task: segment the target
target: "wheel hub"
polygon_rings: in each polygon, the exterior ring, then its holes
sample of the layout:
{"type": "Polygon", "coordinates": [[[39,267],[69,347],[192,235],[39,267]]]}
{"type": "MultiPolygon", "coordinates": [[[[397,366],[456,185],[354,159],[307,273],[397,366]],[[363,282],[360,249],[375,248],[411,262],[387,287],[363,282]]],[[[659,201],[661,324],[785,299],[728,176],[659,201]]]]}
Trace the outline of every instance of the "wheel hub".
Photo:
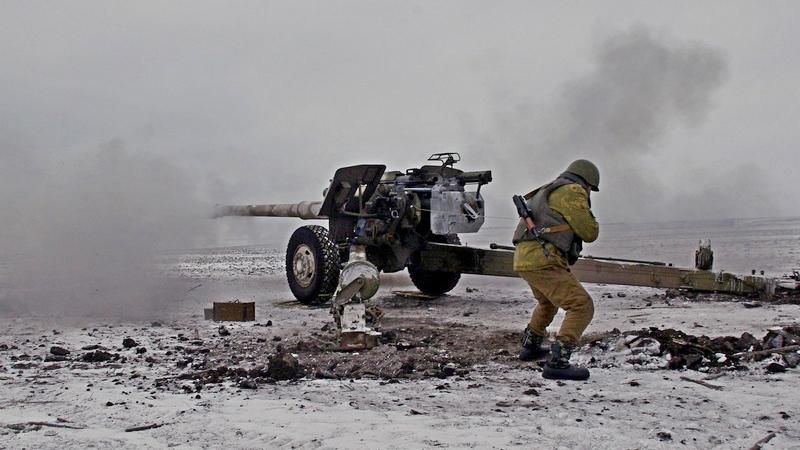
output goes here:
{"type": "Polygon", "coordinates": [[[310,287],[316,271],[316,261],[313,250],[307,244],[302,244],[297,247],[293,257],[293,274],[298,284],[304,288],[310,287]]]}

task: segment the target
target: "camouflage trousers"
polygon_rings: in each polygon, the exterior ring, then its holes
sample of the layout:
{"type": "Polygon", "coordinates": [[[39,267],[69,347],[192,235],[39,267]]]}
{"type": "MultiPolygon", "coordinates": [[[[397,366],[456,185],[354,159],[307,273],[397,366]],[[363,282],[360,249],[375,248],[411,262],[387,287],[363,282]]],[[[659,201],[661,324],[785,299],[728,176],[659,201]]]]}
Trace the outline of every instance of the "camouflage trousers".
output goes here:
{"type": "Polygon", "coordinates": [[[529,284],[538,303],[534,309],[528,327],[531,332],[540,336],[547,336],[546,328],[551,324],[559,308],[565,310],[566,314],[558,333],[558,339],[576,345],[593,318],[594,312],[594,305],[590,296],[571,272],[565,268],[554,266],[542,269],[530,271],[520,271],[519,275],[529,284]]]}

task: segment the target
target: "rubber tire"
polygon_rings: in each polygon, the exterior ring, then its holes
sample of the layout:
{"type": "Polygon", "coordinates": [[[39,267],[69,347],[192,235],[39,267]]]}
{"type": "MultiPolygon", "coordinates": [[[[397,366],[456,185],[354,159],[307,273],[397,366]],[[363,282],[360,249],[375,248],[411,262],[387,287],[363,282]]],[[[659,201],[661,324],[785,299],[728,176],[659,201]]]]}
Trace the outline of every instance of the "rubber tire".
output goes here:
{"type": "MultiPolygon", "coordinates": [[[[407,268],[412,282],[419,291],[427,295],[440,296],[454,289],[460,280],[461,274],[449,272],[419,270],[412,265],[407,268]]],[[[428,242],[432,242],[459,245],[462,243],[457,235],[433,235],[428,242]]]]}
{"type": "Polygon", "coordinates": [[[321,226],[311,225],[298,228],[292,235],[287,246],[286,259],[286,273],[289,286],[296,299],[305,304],[321,304],[329,300],[335,292],[338,286],[340,270],[340,263],[339,250],[334,241],[331,240],[328,230],[321,226]],[[307,245],[313,253],[315,261],[314,275],[309,286],[305,287],[300,284],[295,277],[293,270],[293,260],[296,250],[301,245],[307,245]]]}

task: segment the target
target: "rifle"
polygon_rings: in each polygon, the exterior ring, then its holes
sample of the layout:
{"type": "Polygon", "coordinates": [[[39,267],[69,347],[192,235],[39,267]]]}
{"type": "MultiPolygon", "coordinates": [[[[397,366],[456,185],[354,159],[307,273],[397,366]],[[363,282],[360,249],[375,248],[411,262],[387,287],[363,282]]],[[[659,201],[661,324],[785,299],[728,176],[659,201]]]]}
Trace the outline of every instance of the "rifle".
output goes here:
{"type": "Polygon", "coordinates": [[[523,197],[519,195],[513,195],[512,198],[517,210],[517,212],[520,217],[525,223],[528,230],[535,238],[539,239],[539,231],[536,227],[535,223],[533,219],[533,214],[523,197]]]}

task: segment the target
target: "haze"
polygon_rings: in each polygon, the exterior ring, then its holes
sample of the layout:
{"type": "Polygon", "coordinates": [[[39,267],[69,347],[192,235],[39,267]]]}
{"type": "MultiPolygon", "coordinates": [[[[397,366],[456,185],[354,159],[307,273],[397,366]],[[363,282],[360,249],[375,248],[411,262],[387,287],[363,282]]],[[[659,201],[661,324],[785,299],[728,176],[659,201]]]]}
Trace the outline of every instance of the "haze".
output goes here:
{"type": "Polygon", "coordinates": [[[357,2],[353,1],[219,2],[7,2],[0,4],[0,169],[4,224],[0,237],[4,255],[34,255],[26,277],[43,268],[42,262],[82,261],[58,279],[81,279],[111,266],[109,280],[130,272],[132,260],[165,249],[284,239],[296,222],[229,220],[200,225],[213,203],[291,202],[318,198],[336,167],[359,163],[383,163],[395,170],[418,166],[432,152],[461,151],[464,170],[492,169],[496,181],[485,189],[490,217],[513,218],[510,195],[527,191],[559,174],[568,162],[582,156],[596,161],[602,172],[601,192],[593,197],[595,214],[605,223],[800,215],[796,182],[800,64],[797,2],[667,2],[554,3],[550,2],[357,2]],[[109,265],[108,259],[125,259],[125,264],[109,265]]]}

